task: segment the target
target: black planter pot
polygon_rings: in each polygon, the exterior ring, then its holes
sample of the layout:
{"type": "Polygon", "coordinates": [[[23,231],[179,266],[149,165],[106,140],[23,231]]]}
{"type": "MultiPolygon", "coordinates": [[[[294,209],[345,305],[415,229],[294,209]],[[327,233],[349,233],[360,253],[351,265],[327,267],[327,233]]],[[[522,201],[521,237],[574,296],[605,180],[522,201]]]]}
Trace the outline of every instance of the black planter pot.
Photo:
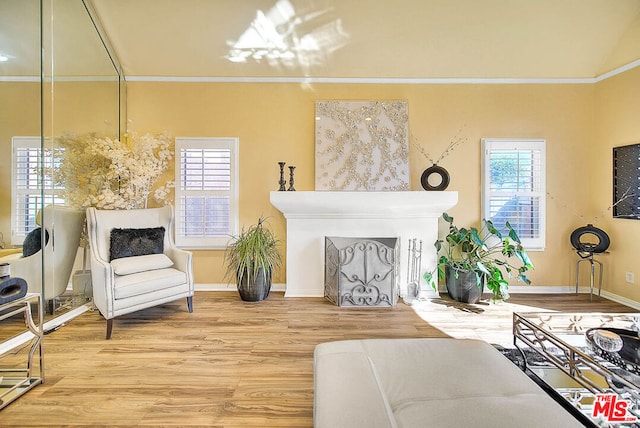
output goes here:
{"type": "Polygon", "coordinates": [[[271,275],[269,271],[266,275],[263,269],[259,269],[257,275],[252,278],[252,282],[248,283],[248,275],[246,270],[241,280],[238,284],[238,291],[242,300],[252,302],[261,301],[267,298],[269,294],[271,286],[271,275]]]}
{"type": "Polygon", "coordinates": [[[481,281],[481,287],[478,287],[476,273],[473,271],[458,270],[447,266],[445,267],[446,279],[446,284],[448,293],[451,298],[457,301],[465,303],[477,303],[480,299],[482,295],[484,287],[484,281],[481,281]]]}

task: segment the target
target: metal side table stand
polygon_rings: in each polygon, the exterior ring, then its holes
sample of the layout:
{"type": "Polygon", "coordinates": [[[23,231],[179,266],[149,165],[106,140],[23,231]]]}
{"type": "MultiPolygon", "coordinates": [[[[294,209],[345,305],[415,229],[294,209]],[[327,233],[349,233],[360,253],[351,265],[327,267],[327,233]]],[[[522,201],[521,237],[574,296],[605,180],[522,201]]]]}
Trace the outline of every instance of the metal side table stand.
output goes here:
{"type": "Polygon", "coordinates": [[[589,280],[590,290],[590,299],[592,302],[594,289],[595,281],[595,266],[597,263],[599,273],[598,292],[598,296],[601,297],[601,292],[603,276],[603,264],[598,260],[594,259],[594,253],[592,252],[585,253],[578,251],[577,252],[580,258],[576,261],[576,294],[578,294],[579,284],[580,263],[585,262],[589,262],[590,268],[590,276],[589,280]]]}
{"type": "Polygon", "coordinates": [[[25,325],[24,330],[0,343],[0,410],[36,386],[44,382],[44,371],[42,341],[43,335],[43,318],[41,296],[36,293],[30,293],[23,297],[0,305],[0,323],[4,320],[23,313],[25,325]],[[28,346],[28,352],[25,363],[17,364],[17,358],[20,350],[28,346]],[[37,324],[33,320],[32,309],[37,312],[37,324]],[[9,364],[5,362],[9,357],[13,357],[9,364]]]}

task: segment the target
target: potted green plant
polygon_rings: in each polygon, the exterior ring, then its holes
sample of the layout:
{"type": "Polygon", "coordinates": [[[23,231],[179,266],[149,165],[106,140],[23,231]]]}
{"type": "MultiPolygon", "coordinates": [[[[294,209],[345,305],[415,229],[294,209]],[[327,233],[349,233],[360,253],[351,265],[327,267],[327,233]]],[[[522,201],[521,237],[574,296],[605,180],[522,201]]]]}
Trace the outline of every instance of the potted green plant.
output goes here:
{"type": "Polygon", "coordinates": [[[237,288],[241,298],[246,301],[260,301],[265,299],[268,295],[271,287],[272,273],[274,269],[278,269],[283,263],[278,249],[279,241],[270,228],[267,227],[266,219],[261,217],[258,223],[247,228],[243,228],[240,234],[232,237],[232,241],[225,251],[226,277],[233,276],[237,282],[237,288]]]}
{"type": "MultiPolygon", "coordinates": [[[[476,303],[481,297],[484,286],[493,293],[493,298],[497,300],[506,300],[509,296],[507,279],[512,277],[512,273],[517,272],[517,279],[530,285],[530,280],[526,277],[526,272],[534,267],[516,232],[510,224],[506,222],[506,235],[498,230],[490,220],[483,219],[480,230],[474,227],[468,228],[459,228],[453,224],[453,218],[444,212],[443,217],[449,225],[449,229],[445,239],[436,241],[435,246],[439,256],[437,264],[438,279],[446,280],[447,290],[452,299],[468,303],[476,303]]],[[[433,287],[437,290],[437,282],[431,272],[426,272],[423,277],[433,287]]]]}

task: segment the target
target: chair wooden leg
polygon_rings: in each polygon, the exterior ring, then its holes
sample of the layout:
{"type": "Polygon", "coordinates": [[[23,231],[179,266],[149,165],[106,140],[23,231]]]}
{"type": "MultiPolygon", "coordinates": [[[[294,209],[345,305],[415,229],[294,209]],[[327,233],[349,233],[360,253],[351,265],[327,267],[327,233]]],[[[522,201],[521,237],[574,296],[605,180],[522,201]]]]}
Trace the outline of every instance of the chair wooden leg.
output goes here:
{"type": "Polygon", "coordinates": [[[106,340],[107,339],[108,341],[111,337],[113,325],[113,319],[107,319],[106,340]]]}
{"type": "Polygon", "coordinates": [[[193,298],[194,297],[191,296],[187,297],[187,302],[188,310],[191,314],[193,311],[193,298]]]}
{"type": "Polygon", "coordinates": [[[45,306],[45,313],[48,315],[53,315],[55,311],[55,299],[49,299],[51,300],[47,300],[45,306]]]}

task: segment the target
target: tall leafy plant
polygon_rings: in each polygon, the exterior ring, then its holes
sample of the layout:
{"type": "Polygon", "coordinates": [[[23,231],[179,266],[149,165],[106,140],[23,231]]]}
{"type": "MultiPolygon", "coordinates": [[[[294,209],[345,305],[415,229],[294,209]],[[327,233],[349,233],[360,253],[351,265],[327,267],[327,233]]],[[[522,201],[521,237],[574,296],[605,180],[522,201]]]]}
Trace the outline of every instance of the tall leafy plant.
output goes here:
{"type": "Polygon", "coordinates": [[[253,282],[258,276],[258,272],[262,269],[266,277],[270,279],[272,271],[279,268],[282,263],[280,253],[278,249],[279,241],[271,230],[266,226],[266,219],[262,216],[256,224],[252,225],[246,229],[244,227],[239,235],[234,237],[231,244],[227,248],[225,255],[225,261],[227,269],[226,274],[227,277],[235,277],[239,285],[246,274],[248,283],[253,282]]]}
{"type": "MultiPolygon", "coordinates": [[[[445,278],[445,267],[449,266],[455,270],[466,271],[471,271],[475,273],[478,287],[482,287],[484,281],[487,288],[498,299],[508,299],[508,279],[516,274],[518,279],[527,284],[531,283],[525,273],[534,267],[516,231],[508,221],[505,225],[506,233],[502,232],[495,227],[492,221],[483,219],[481,228],[460,228],[453,224],[454,218],[445,212],[442,217],[449,225],[445,239],[439,239],[434,244],[439,255],[437,266],[438,278],[442,280],[445,278]]],[[[437,283],[432,272],[424,273],[425,280],[436,290],[437,283]]]]}

